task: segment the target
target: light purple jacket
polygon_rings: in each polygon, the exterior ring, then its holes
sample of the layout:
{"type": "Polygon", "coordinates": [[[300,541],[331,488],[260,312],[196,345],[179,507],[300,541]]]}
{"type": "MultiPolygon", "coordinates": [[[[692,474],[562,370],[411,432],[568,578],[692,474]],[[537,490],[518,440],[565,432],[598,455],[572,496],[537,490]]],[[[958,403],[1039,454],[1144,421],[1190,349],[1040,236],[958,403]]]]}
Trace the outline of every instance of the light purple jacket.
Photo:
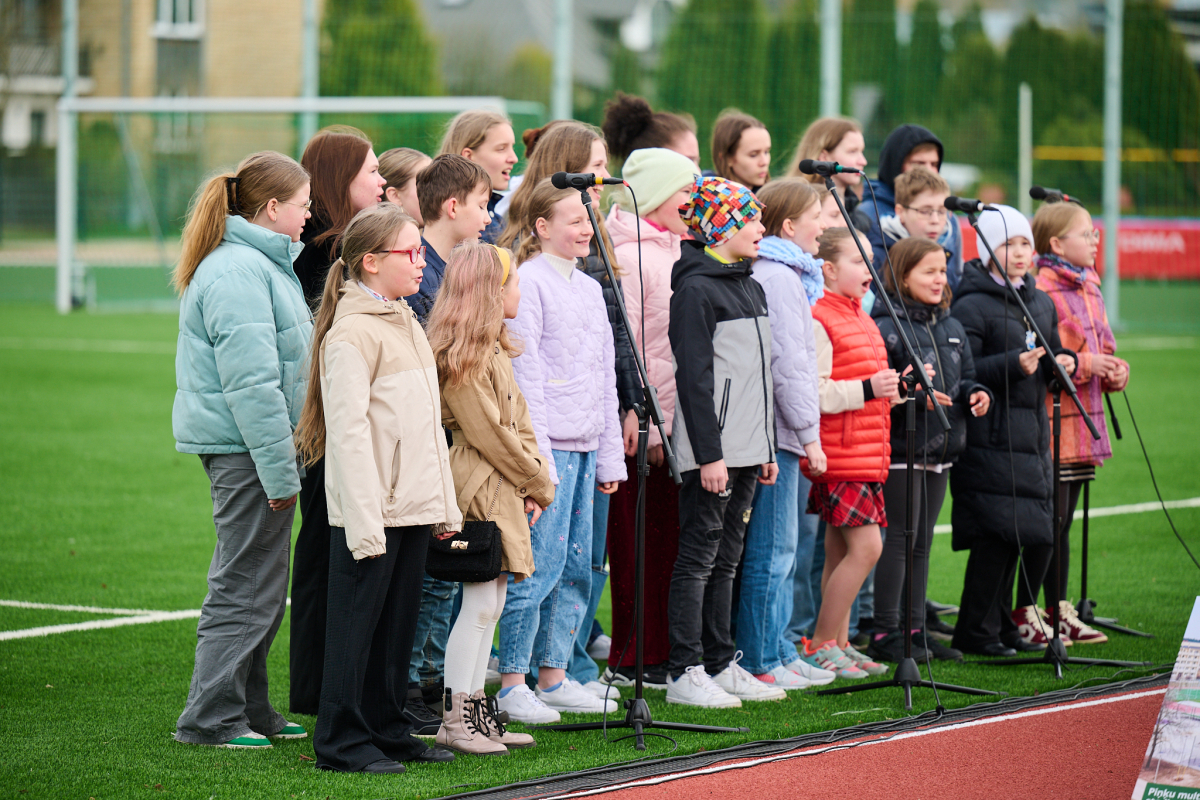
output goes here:
{"type": "Polygon", "coordinates": [[[526,398],[540,451],[549,459],[552,482],[559,481],[551,450],[583,452],[597,451],[596,482],[623,481],[627,479],[616,385],[614,343],[600,284],[581,270],[575,270],[569,282],[540,255],[520,265],[521,300],[517,317],[507,324],[521,339],[525,351],[512,361],[516,380],[526,398]]]}
{"type": "Polygon", "coordinates": [[[762,285],[767,299],[771,336],[771,363],[778,447],[804,457],[803,444],[819,441],[820,417],[818,390],[818,376],[811,307],[797,268],[763,257],[755,262],[752,269],[752,277],[762,285]]]}

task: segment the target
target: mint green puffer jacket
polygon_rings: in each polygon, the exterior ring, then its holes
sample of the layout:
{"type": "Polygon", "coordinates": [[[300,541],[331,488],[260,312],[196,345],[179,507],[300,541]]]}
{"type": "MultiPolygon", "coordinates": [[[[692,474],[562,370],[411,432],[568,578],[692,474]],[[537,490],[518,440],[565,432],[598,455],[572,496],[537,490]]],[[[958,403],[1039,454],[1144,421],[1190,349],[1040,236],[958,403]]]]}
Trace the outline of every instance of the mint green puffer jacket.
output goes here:
{"type": "Polygon", "coordinates": [[[269,499],[289,498],[299,491],[300,481],[292,435],[305,399],[312,318],[292,263],[305,245],[236,216],[227,216],[224,240],[201,263],[182,297],[176,361],[177,387],[172,418],[177,451],[198,454],[250,453],[269,499]]]}

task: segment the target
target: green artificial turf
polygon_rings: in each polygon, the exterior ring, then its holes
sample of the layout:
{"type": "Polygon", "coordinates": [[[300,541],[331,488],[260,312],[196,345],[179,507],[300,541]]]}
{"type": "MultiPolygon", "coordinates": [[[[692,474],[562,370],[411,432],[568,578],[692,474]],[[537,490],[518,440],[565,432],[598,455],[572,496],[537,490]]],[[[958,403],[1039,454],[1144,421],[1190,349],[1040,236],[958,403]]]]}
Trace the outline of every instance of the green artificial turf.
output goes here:
{"type": "MultiPolygon", "coordinates": [[[[0,515],[0,599],[129,609],[182,610],[200,607],[213,540],[208,484],[196,458],[175,453],[170,428],[175,320],[171,315],[57,315],[42,305],[0,305],[0,515]]],[[[495,759],[461,758],[452,765],[418,765],[402,777],[327,774],[313,769],[311,740],[280,743],[270,752],[229,751],[177,744],[171,737],[189,685],[195,639],[195,619],[189,619],[0,642],[0,796],[63,798],[173,797],[258,798],[432,797],[636,758],[628,742],[606,743],[601,733],[538,733],[538,748],[495,759]]],[[[1114,635],[1107,645],[1071,648],[1075,655],[1146,660],[1159,664],[1173,662],[1200,578],[1159,512],[1097,518],[1092,522],[1090,593],[1106,612],[1157,636],[1152,641],[1114,635]]],[[[1120,338],[1132,367],[1131,398],[1166,499],[1200,497],[1195,441],[1200,429],[1190,402],[1200,365],[1200,349],[1194,339],[1162,339],[1179,329],[1169,325],[1120,338]]],[[[750,704],[740,710],[706,711],[665,704],[663,692],[647,691],[653,714],[663,720],[751,727],[751,734],[674,734],[680,754],[903,716],[899,689],[835,697],[794,694],[785,702],[750,704]]],[[[1071,667],[1059,682],[1044,665],[1006,668],[935,663],[935,677],[941,681],[1025,695],[1131,675],[1109,667],[1071,667]]],[[[1118,417],[1126,436],[1092,488],[1095,508],[1155,499],[1125,406],[1117,397],[1118,417]]],[[[930,597],[956,603],[966,554],[950,552],[950,536],[935,536],[930,597]]],[[[97,619],[101,615],[0,607],[0,631],[97,619]]],[[[289,626],[285,620],[270,659],[273,701],[286,710],[289,626]]],[[[1173,511],[1178,529],[1200,556],[1200,508],[1173,511]]],[[[914,712],[934,707],[932,692],[917,689],[914,712]]],[[[955,708],[977,699],[943,692],[942,703],[955,708]]],[[[668,753],[672,743],[652,738],[650,756],[668,753]]],[[[294,717],[312,731],[314,718],[294,717]]],[[[607,627],[607,595],[599,616],[607,627]]],[[[1079,564],[1077,528],[1072,563],[1079,564]]],[[[1077,566],[1070,587],[1078,592],[1077,566]]]]}

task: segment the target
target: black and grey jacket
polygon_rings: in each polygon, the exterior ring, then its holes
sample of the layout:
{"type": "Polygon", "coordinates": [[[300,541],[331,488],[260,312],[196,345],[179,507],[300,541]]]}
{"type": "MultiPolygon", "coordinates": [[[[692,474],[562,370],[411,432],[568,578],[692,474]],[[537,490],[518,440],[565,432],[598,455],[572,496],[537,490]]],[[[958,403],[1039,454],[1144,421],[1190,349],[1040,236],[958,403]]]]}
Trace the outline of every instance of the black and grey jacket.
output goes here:
{"type": "Polygon", "coordinates": [[[773,390],[770,363],[771,332],[765,295],[760,284],[752,279],[749,259],[726,265],[707,255],[701,242],[684,240],[681,254],[672,271],[669,331],[675,369],[677,397],[672,436],[681,473],[724,458],[727,467],[747,467],[775,461],[776,446],[772,400],[773,390]]]}

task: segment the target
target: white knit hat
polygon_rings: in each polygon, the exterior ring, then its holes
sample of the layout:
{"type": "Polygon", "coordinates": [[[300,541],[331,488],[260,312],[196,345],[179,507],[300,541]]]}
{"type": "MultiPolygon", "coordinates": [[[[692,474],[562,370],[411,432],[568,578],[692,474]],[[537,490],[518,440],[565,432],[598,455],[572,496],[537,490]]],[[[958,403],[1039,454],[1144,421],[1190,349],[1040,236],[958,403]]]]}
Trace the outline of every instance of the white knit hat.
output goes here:
{"type": "MultiPolygon", "coordinates": [[[[996,211],[981,211],[978,217],[979,231],[986,239],[993,249],[998,248],[1014,237],[1025,236],[1032,248],[1034,238],[1029,220],[1017,209],[1006,205],[995,205],[996,211]]],[[[984,267],[989,264],[990,255],[985,246],[979,242],[978,251],[984,267]]]]}
{"type": "MultiPolygon", "coordinates": [[[[643,148],[632,152],[623,165],[622,176],[636,194],[638,210],[644,215],[659,207],[676,192],[691,185],[700,172],[696,164],[686,157],[674,151],[663,148],[643,148]]],[[[616,201],[624,211],[634,212],[634,205],[628,191],[622,188],[616,194],[616,201]]]]}

